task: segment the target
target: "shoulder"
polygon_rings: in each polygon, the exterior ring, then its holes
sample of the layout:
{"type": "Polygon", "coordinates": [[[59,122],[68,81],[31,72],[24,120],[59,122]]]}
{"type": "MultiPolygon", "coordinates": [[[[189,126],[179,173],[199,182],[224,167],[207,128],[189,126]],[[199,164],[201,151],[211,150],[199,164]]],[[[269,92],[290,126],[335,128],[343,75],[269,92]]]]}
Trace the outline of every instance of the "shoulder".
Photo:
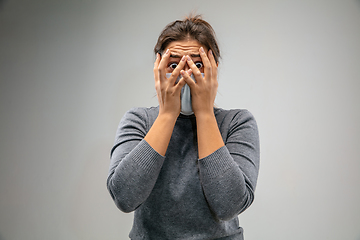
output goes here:
{"type": "Polygon", "coordinates": [[[247,122],[252,120],[255,121],[255,119],[253,115],[249,110],[245,109],[233,109],[227,110],[220,108],[215,108],[214,111],[216,118],[218,121],[219,122],[224,122],[222,121],[231,122],[235,122],[242,123],[247,122]]]}
{"type": "Polygon", "coordinates": [[[259,133],[257,123],[252,113],[245,109],[232,109],[230,110],[216,109],[215,113],[218,123],[219,129],[222,135],[225,144],[232,143],[245,143],[258,151],[259,147],[259,133]]]}
{"type": "Polygon", "coordinates": [[[225,140],[230,134],[236,133],[245,133],[256,136],[258,135],[258,128],[257,123],[253,115],[249,110],[243,109],[234,109],[226,110],[219,108],[215,108],[215,114],[218,124],[220,130],[225,140]]]}
{"type": "Polygon", "coordinates": [[[145,120],[150,119],[155,117],[156,118],[158,114],[159,110],[158,107],[151,107],[147,108],[141,107],[135,107],[137,108],[132,108],[130,109],[124,114],[123,119],[133,119],[133,120],[137,119],[141,119],[145,120]]]}
{"type": "Polygon", "coordinates": [[[122,118],[120,122],[120,126],[126,124],[137,125],[141,125],[147,128],[152,125],[158,115],[159,109],[158,107],[151,107],[147,108],[141,107],[135,107],[137,108],[132,108],[127,111],[122,118]]]}

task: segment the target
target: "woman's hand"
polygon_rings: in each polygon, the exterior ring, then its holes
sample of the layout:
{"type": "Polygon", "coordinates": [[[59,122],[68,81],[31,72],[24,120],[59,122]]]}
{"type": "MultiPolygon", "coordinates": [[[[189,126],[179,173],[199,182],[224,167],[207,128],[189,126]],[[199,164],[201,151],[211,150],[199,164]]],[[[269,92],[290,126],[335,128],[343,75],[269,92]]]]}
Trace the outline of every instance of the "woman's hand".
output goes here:
{"type": "Polygon", "coordinates": [[[159,114],[149,131],[144,138],[151,147],[161,155],[165,156],[170,139],[178,116],[180,112],[180,97],[181,89],[185,84],[183,77],[176,84],[176,80],[179,74],[180,70],[184,68],[186,62],[184,57],[174,70],[169,78],[166,77],[166,67],[169,61],[170,53],[168,49],[161,59],[159,54],[157,54],[157,58],[154,64],[154,72],[155,86],[159,103],[159,114]]]}
{"type": "Polygon", "coordinates": [[[202,47],[201,47],[199,51],[204,67],[204,77],[202,77],[200,70],[196,66],[190,57],[188,55],[186,61],[191,70],[190,72],[184,71],[181,71],[183,78],[189,86],[191,90],[192,108],[197,118],[198,117],[203,114],[213,114],[213,108],[218,86],[217,75],[217,64],[210,49],[207,55],[202,47]],[[196,82],[193,81],[189,75],[191,71],[195,75],[196,82]]]}
{"type": "Polygon", "coordinates": [[[169,61],[170,53],[168,49],[161,58],[159,53],[154,64],[154,71],[155,87],[157,94],[159,105],[159,115],[162,114],[167,113],[172,116],[177,118],[180,112],[180,99],[181,89],[185,84],[183,77],[176,84],[176,80],[180,72],[184,67],[186,63],[185,56],[182,58],[178,65],[174,70],[169,78],[166,77],[166,68],[169,61]]]}
{"type": "Polygon", "coordinates": [[[187,58],[187,63],[190,68],[190,71],[181,71],[183,78],[189,86],[191,90],[192,104],[192,108],[195,114],[197,127],[198,149],[198,156],[200,160],[225,145],[224,144],[222,137],[220,133],[214,113],[213,107],[217,91],[218,84],[217,79],[217,65],[211,50],[206,54],[201,46],[200,50],[200,54],[204,67],[204,77],[202,77],[201,73],[194,63],[191,58],[187,58]],[[191,70],[195,77],[196,83],[191,79],[189,74],[191,70]]]}

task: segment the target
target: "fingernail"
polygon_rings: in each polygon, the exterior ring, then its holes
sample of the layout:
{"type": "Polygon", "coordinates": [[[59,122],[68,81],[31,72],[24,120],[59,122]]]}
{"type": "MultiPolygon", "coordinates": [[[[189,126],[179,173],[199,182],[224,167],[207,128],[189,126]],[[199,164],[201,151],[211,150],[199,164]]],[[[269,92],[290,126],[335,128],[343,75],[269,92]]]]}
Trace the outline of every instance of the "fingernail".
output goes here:
{"type": "Polygon", "coordinates": [[[203,47],[200,47],[200,52],[203,53],[204,53],[204,51],[203,47]]]}
{"type": "Polygon", "coordinates": [[[184,55],[181,60],[181,61],[185,61],[185,55],[184,55]]]}
{"type": "Polygon", "coordinates": [[[182,75],[184,75],[184,70],[181,70],[180,73],[182,75]]]}
{"type": "Polygon", "coordinates": [[[167,49],[165,53],[166,54],[170,53],[169,52],[169,49],[167,49]]]}
{"type": "Polygon", "coordinates": [[[191,60],[190,56],[187,56],[187,61],[191,61],[191,60]]]}
{"type": "Polygon", "coordinates": [[[209,52],[212,56],[213,55],[212,50],[210,48],[209,52]]]}

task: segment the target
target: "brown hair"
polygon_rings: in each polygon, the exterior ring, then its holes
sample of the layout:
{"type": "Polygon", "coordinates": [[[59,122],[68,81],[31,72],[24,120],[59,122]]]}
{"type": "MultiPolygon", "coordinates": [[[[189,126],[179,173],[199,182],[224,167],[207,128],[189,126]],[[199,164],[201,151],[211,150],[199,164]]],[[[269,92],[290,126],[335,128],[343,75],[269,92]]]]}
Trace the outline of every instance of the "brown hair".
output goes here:
{"type": "Polygon", "coordinates": [[[212,50],[216,63],[220,62],[219,61],[220,55],[220,51],[217,42],[214,29],[212,27],[209,23],[202,19],[201,15],[199,15],[186,17],[184,20],[177,20],[169,24],[164,28],[159,37],[154,49],[155,54],[159,53],[161,55],[169,44],[174,41],[180,41],[189,39],[193,39],[198,41],[202,45],[209,50],[212,50]]]}

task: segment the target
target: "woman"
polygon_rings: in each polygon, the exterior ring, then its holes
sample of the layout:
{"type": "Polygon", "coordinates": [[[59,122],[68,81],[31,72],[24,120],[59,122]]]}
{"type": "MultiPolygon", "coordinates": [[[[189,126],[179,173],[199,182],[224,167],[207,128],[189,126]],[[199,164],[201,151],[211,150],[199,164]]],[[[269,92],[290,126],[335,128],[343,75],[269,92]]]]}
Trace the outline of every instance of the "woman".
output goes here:
{"type": "Polygon", "coordinates": [[[259,167],[259,146],[257,126],[253,117],[247,110],[225,110],[213,107],[217,89],[217,70],[220,53],[212,27],[199,16],[195,16],[168,24],[160,35],[154,50],[156,55],[154,66],[155,87],[157,92],[159,106],[150,108],[135,108],[127,112],[119,124],[114,145],[111,152],[111,161],[107,185],[109,191],[119,209],[125,212],[135,211],[133,227],[129,235],[131,239],[188,239],[243,239],[243,231],[239,225],[237,216],[252,204],[254,197],[259,167]],[[191,91],[191,104],[193,113],[188,115],[181,113],[181,92],[186,83],[191,91]]]}

